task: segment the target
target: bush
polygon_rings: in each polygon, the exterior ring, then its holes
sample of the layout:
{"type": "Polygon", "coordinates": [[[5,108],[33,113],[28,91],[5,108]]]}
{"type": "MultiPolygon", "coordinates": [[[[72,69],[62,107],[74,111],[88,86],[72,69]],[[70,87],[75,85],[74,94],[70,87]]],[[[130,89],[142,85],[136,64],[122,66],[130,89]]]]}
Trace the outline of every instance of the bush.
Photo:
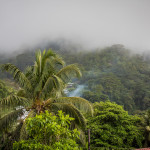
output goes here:
{"type": "Polygon", "coordinates": [[[63,111],[58,111],[58,116],[55,116],[50,113],[47,111],[44,113],[39,114],[41,115],[36,115],[36,117],[31,118],[27,119],[27,124],[26,129],[29,136],[28,140],[22,140],[13,144],[13,149],[16,150],[27,150],[25,149],[32,150],[34,149],[39,150],[50,150],[48,149],[55,150],[79,150],[78,145],[76,142],[76,141],[79,137],[79,131],[78,133],[77,129],[71,130],[69,129],[69,125],[70,125],[72,120],[74,120],[74,119],[69,117],[69,115],[63,116],[65,115],[61,112],[63,111]]]}

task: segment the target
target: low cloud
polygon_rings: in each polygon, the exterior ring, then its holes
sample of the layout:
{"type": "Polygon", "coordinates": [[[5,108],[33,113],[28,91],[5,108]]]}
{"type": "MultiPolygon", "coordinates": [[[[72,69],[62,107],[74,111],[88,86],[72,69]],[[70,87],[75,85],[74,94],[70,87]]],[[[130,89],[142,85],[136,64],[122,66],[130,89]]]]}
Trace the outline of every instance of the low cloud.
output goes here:
{"type": "Polygon", "coordinates": [[[149,8],[150,4],[150,0],[112,0],[92,0],[94,1],[86,0],[75,1],[65,0],[54,0],[56,1],[48,0],[22,0],[24,1],[16,0],[1,0],[0,3],[0,52],[12,52],[16,50],[21,50],[27,47],[33,47],[38,44],[46,41],[53,41],[62,38],[82,44],[87,47],[91,48],[101,46],[99,47],[108,46],[114,44],[122,44],[133,49],[142,50],[150,50],[150,10],[149,8]]]}

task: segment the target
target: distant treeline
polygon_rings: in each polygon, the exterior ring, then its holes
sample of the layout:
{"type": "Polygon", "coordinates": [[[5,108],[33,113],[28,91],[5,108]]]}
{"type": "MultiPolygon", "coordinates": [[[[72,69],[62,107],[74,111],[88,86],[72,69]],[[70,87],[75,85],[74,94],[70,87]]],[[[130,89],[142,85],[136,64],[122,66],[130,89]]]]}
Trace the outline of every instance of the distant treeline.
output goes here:
{"type": "MultiPolygon", "coordinates": [[[[121,45],[115,45],[102,49],[98,49],[91,51],[76,51],[62,50],[60,49],[56,51],[63,57],[67,64],[77,63],[80,67],[83,73],[83,77],[80,80],[80,84],[86,85],[86,87],[83,91],[82,97],[83,97],[92,102],[109,100],[114,101],[118,104],[123,105],[125,109],[132,113],[140,113],[140,111],[148,109],[150,105],[150,61],[147,56],[146,60],[142,55],[136,54],[132,54],[129,50],[125,48],[121,45]]],[[[33,65],[34,59],[34,51],[28,51],[15,57],[7,59],[1,59],[2,57],[0,55],[0,64],[9,62],[16,65],[22,70],[28,66],[33,65]]],[[[9,75],[0,73],[0,77],[3,78],[10,77],[9,75]]],[[[55,51],[55,47],[51,47],[54,49],[55,51]]]]}

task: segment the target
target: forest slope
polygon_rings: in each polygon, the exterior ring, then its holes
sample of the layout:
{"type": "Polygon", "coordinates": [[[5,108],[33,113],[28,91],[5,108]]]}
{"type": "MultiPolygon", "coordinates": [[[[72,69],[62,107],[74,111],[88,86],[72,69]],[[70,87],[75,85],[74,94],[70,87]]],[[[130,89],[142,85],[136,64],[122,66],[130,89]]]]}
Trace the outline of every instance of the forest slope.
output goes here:
{"type": "MultiPolygon", "coordinates": [[[[66,60],[67,64],[78,63],[83,73],[83,77],[80,80],[80,84],[86,85],[82,93],[82,97],[83,97],[92,102],[99,101],[104,101],[108,99],[117,103],[124,106],[125,109],[132,113],[137,110],[145,110],[149,108],[150,104],[150,66],[149,59],[145,59],[142,55],[137,54],[133,54],[128,50],[121,45],[115,45],[102,49],[98,49],[91,51],[69,51],[66,47],[65,51],[60,49],[56,51],[66,60]]],[[[14,57],[7,59],[0,59],[0,63],[4,63],[9,62],[14,64],[18,66],[22,70],[28,66],[33,64],[34,60],[33,53],[35,52],[29,51],[14,57]]],[[[1,73],[0,76],[1,78],[10,77],[9,75],[5,75],[1,73]]],[[[55,47],[52,47],[55,51],[55,47]]]]}

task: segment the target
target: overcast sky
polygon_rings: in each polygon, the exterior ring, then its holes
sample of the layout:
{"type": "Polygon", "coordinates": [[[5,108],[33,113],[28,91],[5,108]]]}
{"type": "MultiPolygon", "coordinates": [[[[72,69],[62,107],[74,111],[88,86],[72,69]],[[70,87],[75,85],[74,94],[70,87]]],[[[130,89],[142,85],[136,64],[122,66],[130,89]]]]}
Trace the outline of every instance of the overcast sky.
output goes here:
{"type": "Polygon", "coordinates": [[[150,49],[150,0],[0,0],[0,52],[7,51],[11,51],[21,49],[25,46],[33,46],[41,41],[47,40],[51,40],[59,38],[64,38],[79,42],[91,47],[103,46],[115,44],[122,44],[127,47],[141,49],[150,49]]]}

